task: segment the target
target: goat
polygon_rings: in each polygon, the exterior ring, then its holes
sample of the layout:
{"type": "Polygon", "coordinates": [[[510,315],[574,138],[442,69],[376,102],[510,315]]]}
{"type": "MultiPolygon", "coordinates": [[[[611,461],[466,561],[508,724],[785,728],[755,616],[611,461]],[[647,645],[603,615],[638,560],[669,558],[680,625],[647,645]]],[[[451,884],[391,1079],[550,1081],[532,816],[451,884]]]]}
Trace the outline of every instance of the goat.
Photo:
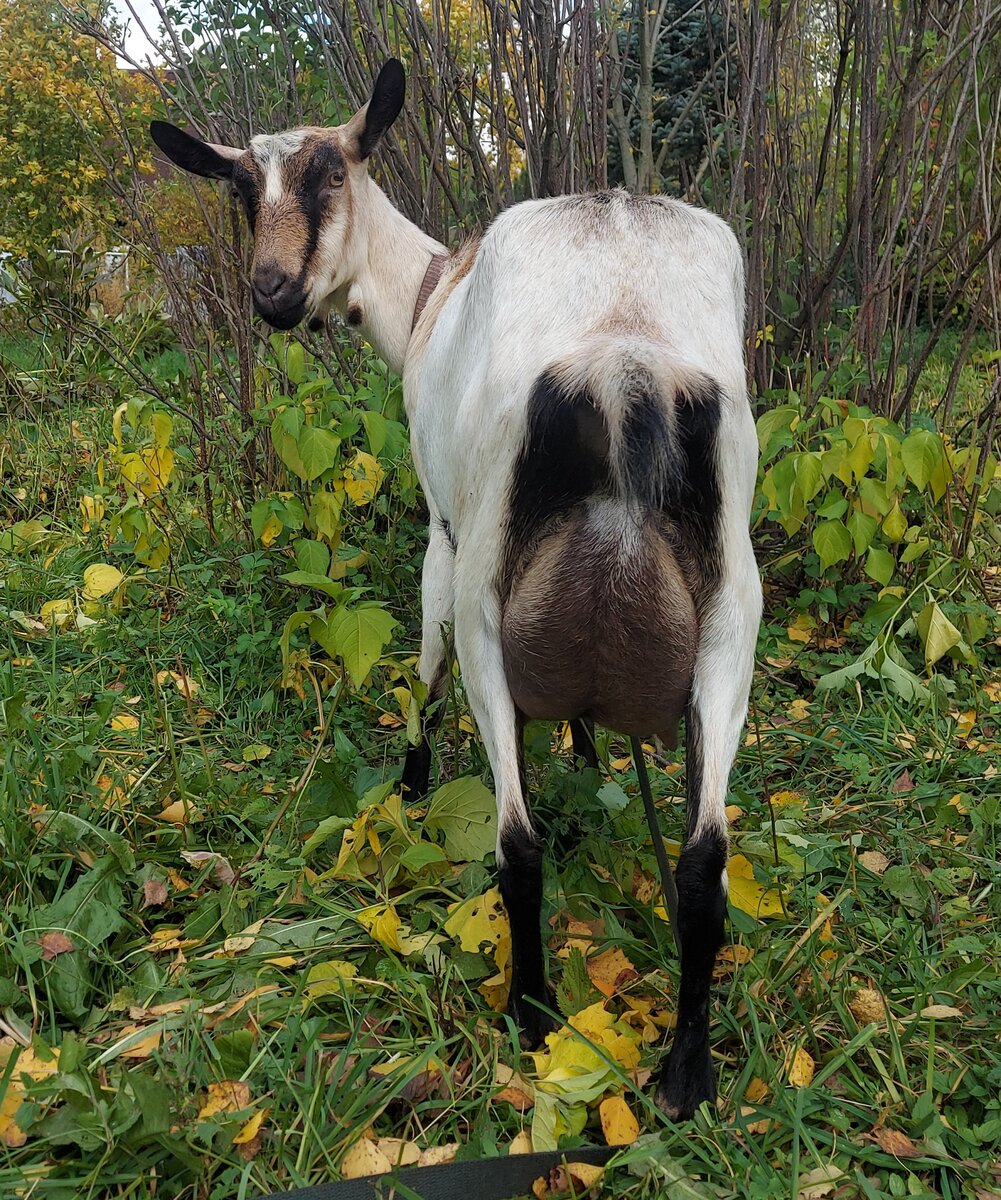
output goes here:
{"type": "MultiPolygon", "coordinates": [[[[743,363],[743,265],[736,239],[723,220],[676,200],[610,191],[521,202],[499,215],[482,238],[452,255],[398,212],[368,174],[367,160],[403,106],[405,82],[399,61],[384,64],[369,102],[344,125],[253,137],[247,150],[210,144],[160,121],[150,127],[155,142],[173,162],[195,174],[229,180],[244,202],[254,235],[252,290],[257,313],[277,329],[323,322],[336,307],[402,377],[414,457],[430,511],[429,541],[423,567],[420,675],[433,699],[443,696],[448,674],[445,628],[451,626],[470,707],[488,752],[498,803],[497,871],[514,938],[510,1009],[527,1047],[539,1042],[549,1026],[540,923],[542,850],[532,824],[524,783],[522,729],[527,719],[574,719],[577,747],[583,722],[596,721],[618,733],[672,737],[684,716],[687,760],[687,828],[676,872],[681,975],[676,1033],[659,1078],[655,1102],[677,1120],[717,1097],[707,1026],[710,984],[726,908],[727,784],[746,712],[762,595],[748,528],[758,452],[743,363]]],[[[414,796],[427,789],[430,755],[427,740],[409,754],[403,777],[414,796]]]]}

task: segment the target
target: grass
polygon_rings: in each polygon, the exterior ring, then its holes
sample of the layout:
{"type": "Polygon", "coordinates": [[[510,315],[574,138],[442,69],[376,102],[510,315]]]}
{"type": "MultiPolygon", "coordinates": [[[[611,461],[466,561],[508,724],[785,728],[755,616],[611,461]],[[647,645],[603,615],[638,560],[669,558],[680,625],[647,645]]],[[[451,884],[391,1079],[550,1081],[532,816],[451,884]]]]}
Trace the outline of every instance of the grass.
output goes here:
{"type": "MultiPolygon", "coordinates": [[[[429,833],[425,810],[376,810],[401,763],[407,737],[391,688],[417,647],[420,513],[394,520],[390,567],[372,566],[376,585],[403,624],[371,687],[352,693],[320,670],[304,701],[282,688],[277,638],[297,596],[279,577],[282,557],[238,538],[187,542],[173,572],[139,572],[104,524],[83,532],[77,500],[94,489],[99,450],[110,438],[110,406],[79,404],[44,415],[42,437],[11,429],[2,485],[12,521],[48,513],[48,529],[4,551],[0,677],[6,735],[0,768],[0,1063],[0,1195],[54,1198],[251,1196],[336,1177],[366,1132],[469,1158],[502,1154],[525,1129],[542,1136],[546,1089],[496,1004],[497,959],[445,929],[455,906],[493,886],[491,854],[462,861],[429,833]],[[85,566],[112,560],[131,576],[117,604],[101,601],[82,630],[38,627],[43,603],[79,592],[85,566]]],[[[721,1090],[720,1110],[675,1128],[649,1101],[679,976],[669,927],[653,912],[655,861],[624,743],[604,738],[602,773],[576,772],[550,726],[529,729],[529,778],[536,814],[549,842],[544,905],[551,975],[570,1013],[604,1000],[629,1054],[591,1051],[585,1038],[563,1035],[578,1063],[604,1071],[604,1094],[623,1092],[643,1131],[604,1174],[602,1197],[986,1197],[998,1194],[1001,1108],[997,811],[1000,690],[989,640],[977,668],[956,664],[925,706],[907,706],[873,680],[859,693],[814,698],[813,683],[842,652],[799,640],[793,601],[773,583],[761,638],[752,719],[733,774],[734,848],[752,867],[751,894],[782,898],[766,921],[731,905],[730,948],[720,959],[711,1028],[721,1090]],[[609,996],[595,990],[595,958],[616,949],[623,957],[609,996]]],[[[439,744],[440,782],[486,770],[457,686],[439,744]]],[[[682,828],[680,756],[657,752],[654,779],[669,840],[682,828]]],[[[572,1126],[562,1145],[603,1140],[596,1100],[579,1101],[567,1087],[552,1111],[572,1126]]]]}

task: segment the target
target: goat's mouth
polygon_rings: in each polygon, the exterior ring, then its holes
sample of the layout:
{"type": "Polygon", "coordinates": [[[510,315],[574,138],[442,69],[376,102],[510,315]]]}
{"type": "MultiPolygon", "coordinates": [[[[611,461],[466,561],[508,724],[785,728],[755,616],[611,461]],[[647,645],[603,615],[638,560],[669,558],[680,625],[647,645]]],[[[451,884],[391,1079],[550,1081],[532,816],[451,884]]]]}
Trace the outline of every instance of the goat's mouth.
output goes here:
{"type": "Polygon", "coordinates": [[[307,309],[305,297],[293,306],[274,307],[265,300],[254,296],[254,306],[258,314],[272,327],[281,330],[290,330],[300,323],[306,315],[307,309]]]}

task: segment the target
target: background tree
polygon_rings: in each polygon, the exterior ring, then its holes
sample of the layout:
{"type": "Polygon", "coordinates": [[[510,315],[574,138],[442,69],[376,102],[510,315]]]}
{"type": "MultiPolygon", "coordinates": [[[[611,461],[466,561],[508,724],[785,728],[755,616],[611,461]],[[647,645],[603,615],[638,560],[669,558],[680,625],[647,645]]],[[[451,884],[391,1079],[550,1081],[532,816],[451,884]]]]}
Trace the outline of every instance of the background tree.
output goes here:
{"type": "Polygon", "coordinates": [[[736,78],[722,5],[704,0],[665,0],[653,6],[634,0],[615,18],[605,66],[615,81],[608,110],[609,138],[609,179],[632,190],[684,192],[707,171],[706,155],[717,148],[716,131],[735,90],[736,78]]]}
{"type": "MultiPolygon", "coordinates": [[[[64,233],[96,232],[124,216],[107,184],[107,167],[126,172],[131,166],[130,153],[117,137],[120,114],[131,127],[153,114],[154,91],[145,79],[119,71],[110,50],[68,23],[59,5],[45,0],[0,0],[0,248],[19,256],[35,248],[47,249],[64,233]]],[[[142,172],[152,171],[152,160],[140,142],[134,165],[142,172]]]]}

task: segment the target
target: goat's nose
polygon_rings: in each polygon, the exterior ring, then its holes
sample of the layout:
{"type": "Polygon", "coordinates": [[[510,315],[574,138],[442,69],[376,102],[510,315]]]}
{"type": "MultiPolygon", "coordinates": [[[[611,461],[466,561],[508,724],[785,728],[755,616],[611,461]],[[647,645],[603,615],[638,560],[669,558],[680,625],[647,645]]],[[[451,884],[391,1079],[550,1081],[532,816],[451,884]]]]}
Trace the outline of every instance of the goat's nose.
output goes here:
{"type": "Polygon", "coordinates": [[[260,269],[254,273],[253,285],[259,296],[265,299],[271,299],[276,298],[289,282],[289,274],[277,265],[275,264],[260,269]]]}

